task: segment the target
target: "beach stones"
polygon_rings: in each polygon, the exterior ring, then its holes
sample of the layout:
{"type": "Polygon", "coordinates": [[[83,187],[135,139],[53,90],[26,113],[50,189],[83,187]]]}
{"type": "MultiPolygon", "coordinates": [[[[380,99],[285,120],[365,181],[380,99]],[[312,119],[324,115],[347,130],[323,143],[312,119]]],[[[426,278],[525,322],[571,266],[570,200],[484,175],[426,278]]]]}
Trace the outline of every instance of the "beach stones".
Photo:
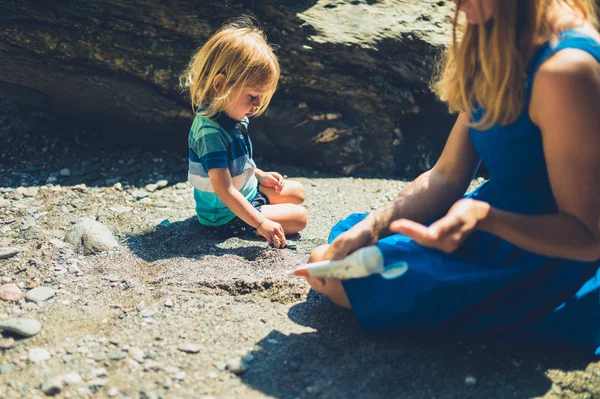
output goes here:
{"type": "Polygon", "coordinates": [[[119,245],[113,236],[112,232],[102,224],[88,217],[82,217],[76,221],[74,226],[68,231],[65,237],[65,241],[71,244],[78,249],[83,249],[85,255],[106,251],[119,245]]]}
{"type": "Polygon", "coordinates": [[[25,337],[30,337],[34,336],[40,332],[41,328],[41,324],[37,320],[25,318],[10,318],[0,322],[0,329],[25,337]]]}
{"type": "Polygon", "coordinates": [[[0,259],[7,259],[12,257],[19,253],[20,251],[19,249],[12,247],[3,247],[1,248],[0,249],[0,259]]]}
{"type": "Polygon", "coordinates": [[[55,295],[55,291],[49,287],[37,287],[25,293],[25,297],[28,301],[38,303],[45,301],[51,298],[55,295]]]}
{"type": "Polygon", "coordinates": [[[0,299],[6,301],[11,301],[18,302],[22,297],[22,293],[20,288],[15,284],[5,284],[0,287],[0,299]]]}

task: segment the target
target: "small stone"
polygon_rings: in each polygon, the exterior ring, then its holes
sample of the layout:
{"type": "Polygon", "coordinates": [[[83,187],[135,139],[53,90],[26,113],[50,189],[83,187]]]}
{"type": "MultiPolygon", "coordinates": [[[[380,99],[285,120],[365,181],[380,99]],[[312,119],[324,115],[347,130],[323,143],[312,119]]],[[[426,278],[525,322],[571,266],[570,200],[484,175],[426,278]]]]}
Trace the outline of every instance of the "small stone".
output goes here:
{"type": "Polygon", "coordinates": [[[0,198],[0,208],[5,208],[10,206],[11,202],[9,200],[2,198],[0,198]]]}
{"type": "Polygon", "coordinates": [[[186,373],[183,371],[181,371],[177,373],[172,377],[175,379],[180,380],[184,380],[186,376],[186,373]]]}
{"type": "Polygon", "coordinates": [[[157,208],[168,208],[170,204],[169,202],[163,201],[157,201],[152,205],[157,208]]]}
{"type": "Polygon", "coordinates": [[[465,378],[465,383],[468,385],[475,385],[477,382],[476,378],[474,376],[470,376],[470,375],[465,378]]]}
{"type": "Polygon", "coordinates": [[[31,362],[36,363],[44,361],[50,359],[50,355],[48,351],[42,348],[36,347],[29,349],[29,352],[28,357],[31,362]]]}
{"type": "Polygon", "coordinates": [[[50,239],[49,242],[51,244],[57,248],[60,249],[65,248],[67,244],[63,241],[59,239],[50,239]]]}
{"type": "Polygon", "coordinates": [[[10,318],[12,319],[7,319],[0,322],[0,329],[7,331],[26,337],[30,337],[34,336],[40,332],[41,328],[41,324],[37,320],[24,318],[10,318]]]}
{"type": "Polygon", "coordinates": [[[59,174],[64,177],[66,177],[71,176],[71,172],[68,168],[64,168],[60,170],[59,174]]]}
{"type": "Polygon", "coordinates": [[[53,396],[58,394],[61,393],[62,389],[62,382],[57,379],[53,379],[45,383],[41,386],[41,389],[44,394],[48,396],[53,396]]]}
{"type": "Polygon", "coordinates": [[[55,293],[54,289],[47,287],[37,287],[25,293],[25,298],[29,301],[33,302],[38,303],[45,301],[53,297],[55,293]]]}
{"type": "Polygon", "coordinates": [[[89,381],[88,382],[88,387],[96,387],[96,388],[104,386],[107,384],[107,380],[102,378],[96,378],[89,381]]]}
{"type": "Polygon", "coordinates": [[[188,188],[188,186],[186,182],[180,182],[176,184],[175,187],[178,190],[183,190],[188,188]]]}
{"type": "Polygon", "coordinates": [[[116,205],[118,206],[110,207],[109,209],[114,212],[120,214],[126,213],[130,212],[133,208],[126,206],[120,205],[116,205]]]}
{"type": "Polygon", "coordinates": [[[158,189],[162,189],[166,187],[168,185],[168,181],[163,179],[156,182],[156,185],[158,189]]]}
{"type": "Polygon", "coordinates": [[[227,362],[227,366],[228,370],[237,375],[240,375],[245,373],[248,369],[248,367],[241,358],[234,358],[236,359],[232,359],[227,362]]]}
{"type": "Polygon", "coordinates": [[[117,388],[113,387],[112,387],[108,390],[107,395],[110,397],[114,397],[118,396],[120,392],[119,391],[117,388]]]}
{"type": "Polygon", "coordinates": [[[134,199],[140,200],[140,199],[148,197],[149,193],[145,190],[135,190],[130,194],[132,195],[134,199]]]}
{"type": "Polygon", "coordinates": [[[107,375],[107,370],[104,368],[97,368],[90,371],[93,378],[106,377],[107,375]]]}
{"type": "Polygon", "coordinates": [[[82,378],[79,374],[75,373],[70,373],[62,376],[62,380],[64,384],[70,385],[74,385],[78,384],[82,382],[82,378]]]}
{"type": "Polygon", "coordinates": [[[169,308],[174,306],[174,305],[173,301],[169,298],[167,298],[164,303],[165,308],[166,307],[170,307],[169,308]]]}
{"type": "Polygon", "coordinates": [[[192,353],[194,354],[199,352],[203,349],[202,345],[198,344],[188,343],[181,343],[183,344],[179,344],[178,349],[181,351],[188,353],[192,353]]]}
{"type": "Polygon", "coordinates": [[[144,187],[146,191],[151,192],[149,193],[155,192],[158,188],[157,184],[149,184],[144,187]]]}
{"type": "Polygon", "coordinates": [[[15,342],[14,338],[10,337],[11,338],[0,339],[0,349],[2,350],[11,349],[15,344],[15,342]]]}
{"type": "Polygon", "coordinates": [[[145,318],[154,316],[158,311],[156,310],[158,309],[151,308],[147,308],[149,309],[145,309],[141,312],[141,316],[145,318]]]}
{"type": "Polygon", "coordinates": [[[28,311],[33,310],[39,310],[40,308],[40,307],[37,303],[33,302],[26,302],[22,307],[23,309],[28,311]]]}
{"type": "Polygon", "coordinates": [[[36,220],[34,217],[28,216],[24,218],[23,219],[21,223],[21,230],[27,230],[31,228],[32,227],[36,226],[36,220]]]}
{"type": "Polygon", "coordinates": [[[20,288],[15,284],[5,284],[0,287],[0,299],[6,301],[11,301],[18,302],[22,297],[22,292],[20,288]]]}
{"type": "Polygon", "coordinates": [[[27,187],[23,193],[24,196],[27,197],[33,198],[34,197],[38,194],[39,189],[36,187],[27,187]]]}
{"type": "Polygon", "coordinates": [[[124,359],[127,355],[127,353],[122,351],[110,351],[105,355],[111,360],[120,360],[124,359]]]}
{"type": "Polygon", "coordinates": [[[6,364],[0,364],[0,375],[5,374],[7,374],[14,370],[16,367],[12,364],[4,363],[6,364]]]}
{"type": "Polygon", "coordinates": [[[97,362],[101,362],[105,360],[106,359],[106,355],[104,353],[100,352],[101,353],[96,353],[96,354],[92,356],[92,359],[97,362]]]}
{"type": "Polygon", "coordinates": [[[20,251],[19,249],[12,247],[1,247],[0,250],[0,259],[7,259],[12,257],[19,253],[20,251]]]}
{"type": "Polygon", "coordinates": [[[138,347],[132,347],[128,352],[130,357],[134,360],[139,363],[143,363],[145,355],[142,349],[138,347]]]}
{"type": "Polygon", "coordinates": [[[72,187],[72,190],[78,192],[83,193],[87,191],[87,187],[86,185],[82,183],[83,184],[79,184],[72,187]]]}
{"type": "Polygon", "coordinates": [[[123,187],[121,183],[119,182],[118,182],[113,185],[113,189],[115,189],[117,191],[123,191],[123,187]]]}

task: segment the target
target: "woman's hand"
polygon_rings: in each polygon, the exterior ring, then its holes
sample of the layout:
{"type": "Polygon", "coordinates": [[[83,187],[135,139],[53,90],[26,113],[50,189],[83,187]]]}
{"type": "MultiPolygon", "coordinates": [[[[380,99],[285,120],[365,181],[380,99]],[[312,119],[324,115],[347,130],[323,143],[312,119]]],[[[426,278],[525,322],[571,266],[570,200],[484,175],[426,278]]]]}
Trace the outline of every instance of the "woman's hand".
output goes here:
{"type": "Polygon", "coordinates": [[[489,212],[490,205],[484,202],[470,199],[461,199],[452,206],[446,215],[428,227],[404,218],[393,222],[390,226],[390,230],[394,232],[403,234],[411,238],[416,242],[424,246],[434,248],[446,253],[450,253],[458,249],[463,242],[481,221],[485,220],[489,212]]]}
{"type": "Polygon", "coordinates": [[[263,223],[257,228],[257,232],[262,236],[267,239],[268,243],[273,245],[276,248],[283,248],[287,246],[284,230],[280,224],[269,219],[265,219],[263,223]]]}
{"type": "Polygon", "coordinates": [[[278,194],[283,188],[284,184],[284,180],[282,175],[276,172],[263,172],[257,175],[257,179],[260,185],[267,187],[273,187],[278,194]]]}
{"type": "Polygon", "coordinates": [[[357,250],[364,247],[375,244],[374,236],[373,232],[374,226],[369,220],[365,219],[349,230],[336,237],[327,248],[323,256],[323,260],[337,260],[342,259],[357,250]]]}

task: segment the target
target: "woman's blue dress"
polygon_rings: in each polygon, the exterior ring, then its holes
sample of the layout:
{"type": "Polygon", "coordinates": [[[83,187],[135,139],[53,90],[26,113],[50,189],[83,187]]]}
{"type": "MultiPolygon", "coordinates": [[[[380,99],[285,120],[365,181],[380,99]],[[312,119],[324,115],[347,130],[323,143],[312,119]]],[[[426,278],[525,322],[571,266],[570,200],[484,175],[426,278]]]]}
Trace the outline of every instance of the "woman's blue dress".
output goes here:
{"type": "MultiPolygon", "coordinates": [[[[409,263],[408,271],[398,279],[386,280],[379,275],[343,281],[343,285],[356,317],[362,328],[368,332],[405,332],[409,333],[440,332],[444,334],[470,335],[525,344],[565,346],[600,354],[600,261],[586,263],[542,256],[528,252],[485,232],[475,231],[455,253],[447,254],[421,246],[406,236],[398,234],[381,239],[377,245],[383,252],[386,265],[401,261],[409,263]]],[[[470,130],[470,138],[491,176],[489,180],[466,196],[487,202],[499,209],[524,214],[534,215],[555,213],[557,208],[550,185],[543,150],[540,130],[530,120],[526,107],[521,117],[510,125],[493,127],[485,131],[470,130]]],[[[533,58],[528,76],[526,105],[535,74],[540,65],[556,52],[566,48],[576,48],[588,52],[600,62],[600,45],[591,38],[576,30],[562,32],[557,40],[544,44],[533,58]]],[[[336,224],[331,231],[330,241],[364,218],[365,214],[354,214],[336,224]]],[[[475,120],[482,115],[474,113],[475,120]]]]}

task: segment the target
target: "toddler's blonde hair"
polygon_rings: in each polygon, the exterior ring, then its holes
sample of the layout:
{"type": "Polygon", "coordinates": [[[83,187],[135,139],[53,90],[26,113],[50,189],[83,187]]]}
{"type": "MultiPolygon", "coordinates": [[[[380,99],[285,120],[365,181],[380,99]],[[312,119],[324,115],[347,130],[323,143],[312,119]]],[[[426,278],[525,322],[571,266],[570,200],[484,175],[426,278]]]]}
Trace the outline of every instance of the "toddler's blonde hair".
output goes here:
{"type": "Polygon", "coordinates": [[[230,96],[238,96],[243,89],[249,87],[266,91],[261,97],[261,103],[254,116],[261,115],[266,109],[275,91],[280,74],[280,67],[277,59],[263,32],[254,26],[251,19],[247,17],[243,17],[235,21],[228,23],[218,31],[195,53],[182,77],[182,86],[189,89],[192,107],[195,112],[211,117],[225,110],[227,102],[230,96]],[[214,78],[220,74],[224,75],[221,91],[217,93],[213,86],[214,78]]]}

